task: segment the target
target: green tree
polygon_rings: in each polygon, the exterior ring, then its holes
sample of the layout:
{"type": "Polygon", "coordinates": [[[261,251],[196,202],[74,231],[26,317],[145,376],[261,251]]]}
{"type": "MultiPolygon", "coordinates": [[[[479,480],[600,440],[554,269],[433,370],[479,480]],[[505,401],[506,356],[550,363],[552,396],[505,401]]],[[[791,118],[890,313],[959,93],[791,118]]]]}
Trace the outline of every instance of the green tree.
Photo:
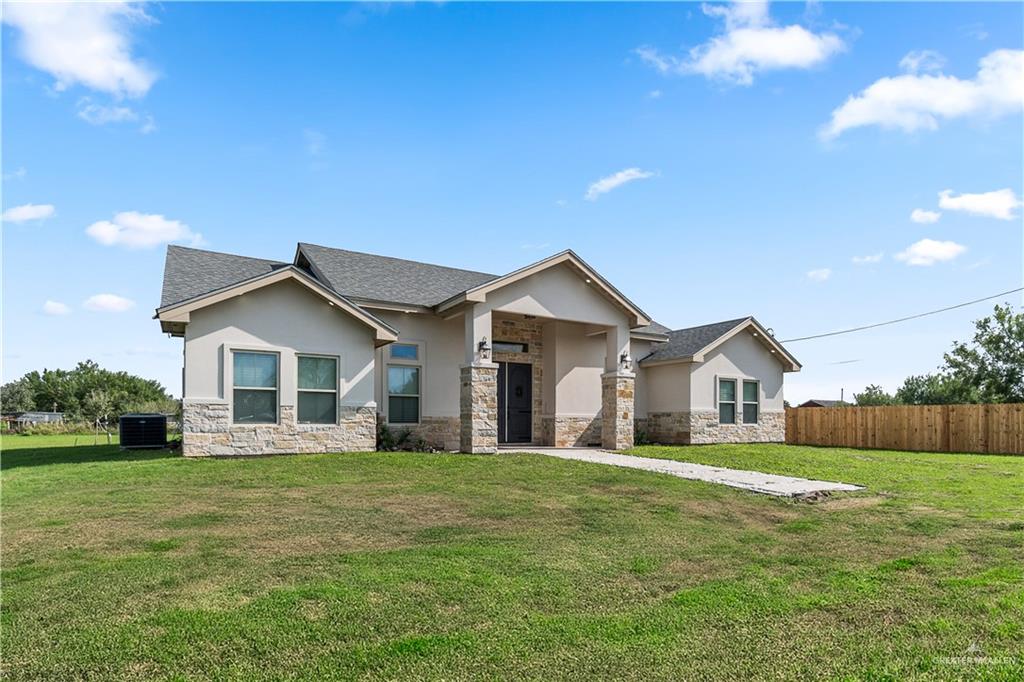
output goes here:
{"type": "Polygon", "coordinates": [[[976,331],[970,344],[959,342],[954,343],[953,350],[945,354],[946,373],[974,389],[978,402],[995,403],[1024,402],[1024,313],[1014,313],[1012,307],[996,305],[993,314],[975,322],[976,331]]]}
{"type": "Polygon", "coordinates": [[[92,423],[98,421],[103,422],[107,422],[113,410],[114,404],[109,394],[105,391],[101,389],[92,389],[84,398],[81,403],[81,416],[92,423]]]}
{"type": "Polygon", "coordinates": [[[896,392],[894,397],[896,402],[900,404],[917,405],[960,404],[977,402],[977,391],[959,378],[945,373],[937,373],[908,377],[896,392]]]}
{"type": "Polygon", "coordinates": [[[895,405],[899,403],[895,397],[884,391],[880,385],[870,385],[865,388],[863,392],[854,394],[854,398],[857,406],[874,406],[895,405]]]}
{"type": "Polygon", "coordinates": [[[8,383],[0,387],[0,405],[3,413],[32,411],[36,409],[34,398],[30,385],[23,376],[23,378],[8,383]]]}
{"type": "Polygon", "coordinates": [[[87,397],[95,391],[102,391],[109,404],[108,415],[115,416],[130,411],[131,406],[149,402],[166,401],[171,399],[164,388],[156,381],[145,379],[122,371],[116,372],[105,370],[92,361],[86,359],[71,370],[58,369],[28,372],[22,379],[27,384],[36,409],[62,411],[71,419],[91,419],[96,407],[94,398],[91,405],[86,405],[87,397]]]}

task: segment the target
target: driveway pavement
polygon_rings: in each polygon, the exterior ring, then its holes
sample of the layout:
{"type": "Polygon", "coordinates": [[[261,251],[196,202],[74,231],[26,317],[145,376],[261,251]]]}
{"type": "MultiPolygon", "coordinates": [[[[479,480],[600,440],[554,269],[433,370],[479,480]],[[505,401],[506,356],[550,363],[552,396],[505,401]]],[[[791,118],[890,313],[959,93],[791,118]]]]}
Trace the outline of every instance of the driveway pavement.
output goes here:
{"type": "Polygon", "coordinates": [[[759,493],[784,497],[805,497],[824,492],[851,491],[863,490],[862,486],[836,482],[800,478],[750,471],[702,465],[678,461],[625,455],[605,450],[582,448],[542,448],[527,447],[513,449],[518,452],[526,452],[561,458],[643,470],[672,475],[687,479],[711,482],[759,493]]]}

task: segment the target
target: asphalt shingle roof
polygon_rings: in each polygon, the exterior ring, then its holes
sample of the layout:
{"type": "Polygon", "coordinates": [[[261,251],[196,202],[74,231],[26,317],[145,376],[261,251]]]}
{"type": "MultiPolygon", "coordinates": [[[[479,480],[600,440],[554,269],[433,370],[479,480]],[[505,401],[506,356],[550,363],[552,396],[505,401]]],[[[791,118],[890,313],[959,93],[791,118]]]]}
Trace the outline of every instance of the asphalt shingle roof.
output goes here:
{"type": "Polygon", "coordinates": [[[668,335],[671,331],[669,328],[654,321],[652,321],[650,325],[633,329],[631,333],[640,334],[645,334],[668,335]]]}
{"type": "Polygon", "coordinates": [[[181,302],[272,271],[290,265],[289,263],[241,256],[172,245],[167,248],[161,299],[161,308],[181,302]]]}
{"type": "Polygon", "coordinates": [[[641,363],[645,363],[684,358],[691,356],[750,318],[745,317],[731,320],[671,331],[667,332],[669,340],[647,356],[641,359],[641,363]]]}
{"type": "Polygon", "coordinates": [[[497,275],[435,265],[413,261],[345,250],[304,243],[299,246],[314,268],[326,280],[326,284],[342,296],[411,305],[432,306],[469,289],[497,278],[497,275]]]}

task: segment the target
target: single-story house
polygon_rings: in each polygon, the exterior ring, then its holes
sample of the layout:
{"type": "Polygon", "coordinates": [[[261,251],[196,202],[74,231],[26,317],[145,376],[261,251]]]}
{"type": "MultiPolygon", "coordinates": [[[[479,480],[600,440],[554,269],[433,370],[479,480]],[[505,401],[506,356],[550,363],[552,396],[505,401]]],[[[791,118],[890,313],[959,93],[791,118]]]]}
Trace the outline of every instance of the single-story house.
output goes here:
{"type": "Polygon", "coordinates": [[[408,430],[434,447],[473,453],[495,452],[500,445],[599,446],[617,449],[633,446],[635,429],[655,443],[784,441],[783,375],[801,369],[796,359],[752,316],[673,331],[659,324],[570,249],[506,274],[496,275],[301,243],[291,261],[274,261],[175,246],[167,249],[161,304],[155,314],[164,332],[184,339],[183,398],[183,453],[192,456],[373,450],[379,423],[393,430],[408,430]]]}

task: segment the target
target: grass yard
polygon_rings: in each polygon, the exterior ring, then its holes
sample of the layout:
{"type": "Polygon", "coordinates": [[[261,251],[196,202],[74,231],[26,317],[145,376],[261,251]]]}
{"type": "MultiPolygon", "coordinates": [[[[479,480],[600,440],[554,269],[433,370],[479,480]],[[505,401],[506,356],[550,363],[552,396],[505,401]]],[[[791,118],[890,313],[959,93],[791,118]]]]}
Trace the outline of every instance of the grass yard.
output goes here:
{"type": "Polygon", "coordinates": [[[114,445],[70,447],[72,437],[7,437],[2,442],[2,655],[6,679],[272,679],[431,678],[639,679],[1020,679],[1024,674],[1024,458],[866,451],[763,445],[636,449],[641,454],[866,484],[868,491],[813,504],[792,502],[657,474],[529,455],[478,456],[378,453],[193,461],[160,452],[121,453],[114,445]]]}

